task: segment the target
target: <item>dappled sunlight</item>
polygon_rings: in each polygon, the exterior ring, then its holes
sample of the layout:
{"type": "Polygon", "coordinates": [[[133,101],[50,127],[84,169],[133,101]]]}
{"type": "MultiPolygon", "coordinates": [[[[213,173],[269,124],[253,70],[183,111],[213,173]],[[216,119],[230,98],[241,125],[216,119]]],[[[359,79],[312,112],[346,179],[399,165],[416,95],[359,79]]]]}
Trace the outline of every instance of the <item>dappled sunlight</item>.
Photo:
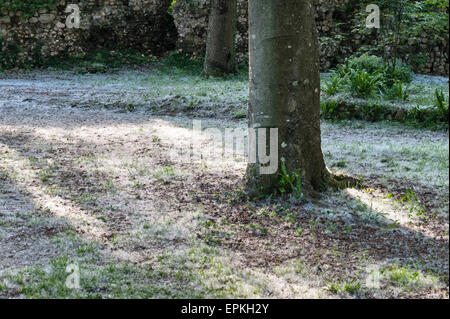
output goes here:
{"type": "Polygon", "coordinates": [[[365,273],[365,285],[372,293],[375,298],[389,298],[389,296],[399,296],[406,290],[426,290],[430,291],[430,297],[437,298],[444,297],[438,292],[442,289],[445,289],[445,282],[438,276],[434,275],[429,272],[427,273],[414,266],[402,266],[398,260],[393,259],[367,265],[365,273]]]}
{"type": "MultiPolygon", "coordinates": [[[[76,260],[87,270],[82,296],[172,296],[241,298],[335,298],[419,296],[427,295],[441,297],[449,285],[444,277],[448,274],[448,209],[443,200],[448,193],[448,135],[440,131],[416,131],[381,123],[355,122],[322,123],[323,148],[327,164],[333,171],[358,177],[369,188],[325,192],[313,198],[273,197],[252,201],[246,199],[242,187],[247,161],[247,154],[233,154],[231,143],[225,143],[226,130],[236,129],[246,132],[248,126],[245,120],[248,90],[247,83],[180,76],[180,84],[169,77],[153,74],[127,72],[116,75],[83,76],[76,80],[67,78],[60,88],[52,86],[48,94],[41,94],[45,84],[30,88],[34,81],[23,82],[24,88],[8,82],[4,91],[14,95],[10,104],[0,102],[0,152],[0,179],[24,192],[19,196],[14,192],[2,194],[1,202],[12,208],[18,197],[21,203],[10,214],[23,211],[24,218],[2,217],[0,235],[18,237],[6,249],[29,252],[10,257],[4,267],[23,268],[29,283],[21,283],[19,276],[12,278],[38,296],[42,293],[31,287],[50,280],[59,280],[58,271],[63,272],[67,260],[76,260]],[[36,234],[22,239],[24,221],[36,234]],[[380,288],[371,285],[371,277],[381,278],[380,288]],[[39,249],[47,258],[30,258],[39,249]],[[25,103],[19,93],[23,91],[29,101],[25,103]],[[62,92],[67,86],[74,86],[70,92],[62,92]],[[189,92],[194,80],[200,83],[189,92]],[[195,129],[195,123],[201,124],[201,129],[195,129]]],[[[74,294],[63,290],[62,296],[74,294]]],[[[18,295],[13,289],[6,294],[18,295]]]]}
{"type": "Polygon", "coordinates": [[[345,190],[350,196],[350,197],[361,202],[366,206],[369,211],[374,211],[393,223],[397,223],[403,226],[408,227],[412,221],[411,216],[408,216],[408,212],[402,209],[402,207],[386,194],[384,194],[378,190],[369,190],[347,189],[345,190]]]}
{"type": "Polygon", "coordinates": [[[432,238],[442,238],[443,232],[447,234],[446,238],[448,239],[448,221],[440,225],[440,232],[422,226],[428,222],[428,218],[425,214],[424,209],[420,202],[415,197],[410,199],[405,198],[403,201],[393,198],[392,194],[383,192],[379,190],[369,189],[357,190],[359,189],[346,189],[345,191],[350,197],[359,202],[363,203],[362,212],[366,210],[368,214],[373,215],[375,220],[387,224],[389,229],[397,229],[400,227],[413,231],[418,232],[425,236],[432,238]]]}
{"type": "Polygon", "coordinates": [[[100,239],[108,233],[105,223],[94,217],[86,211],[80,208],[78,204],[54,194],[49,194],[46,192],[47,186],[40,182],[40,178],[38,172],[30,165],[30,160],[24,157],[16,150],[2,143],[1,147],[4,154],[9,154],[9,160],[2,161],[2,167],[7,170],[13,172],[14,176],[14,182],[32,196],[34,206],[47,211],[53,215],[69,221],[71,225],[77,228],[85,236],[92,239],[100,239]]]}

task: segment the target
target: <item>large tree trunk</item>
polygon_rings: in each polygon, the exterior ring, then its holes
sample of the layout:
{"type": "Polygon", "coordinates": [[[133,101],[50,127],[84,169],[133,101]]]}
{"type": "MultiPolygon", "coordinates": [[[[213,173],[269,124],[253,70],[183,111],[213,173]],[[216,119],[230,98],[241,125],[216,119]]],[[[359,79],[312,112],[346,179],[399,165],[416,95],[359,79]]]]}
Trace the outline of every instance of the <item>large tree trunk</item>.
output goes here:
{"type": "Polygon", "coordinates": [[[249,125],[250,129],[263,128],[278,128],[278,172],[266,175],[262,172],[260,163],[249,164],[247,171],[247,188],[250,195],[260,195],[264,193],[272,192],[276,189],[282,162],[284,163],[288,173],[292,174],[299,169],[304,189],[322,190],[329,178],[329,173],[326,167],[321,149],[319,49],[318,35],[315,25],[313,8],[309,0],[250,0],[249,13],[250,32],[250,88],[249,125]]]}
{"type": "Polygon", "coordinates": [[[206,53],[204,68],[205,75],[221,76],[225,74],[229,74],[235,72],[235,37],[237,18],[237,0],[211,0],[211,11],[209,19],[206,53]]]}

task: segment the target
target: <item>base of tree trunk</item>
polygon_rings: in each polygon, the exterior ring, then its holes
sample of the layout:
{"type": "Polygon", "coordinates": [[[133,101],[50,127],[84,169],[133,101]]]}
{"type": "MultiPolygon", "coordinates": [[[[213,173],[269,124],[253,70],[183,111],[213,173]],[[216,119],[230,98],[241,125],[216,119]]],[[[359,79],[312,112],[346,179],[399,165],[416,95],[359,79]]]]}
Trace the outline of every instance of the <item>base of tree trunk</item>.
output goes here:
{"type": "Polygon", "coordinates": [[[235,66],[233,66],[225,68],[217,64],[217,65],[211,62],[207,62],[209,63],[205,63],[204,69],[202,75],[207,78],[212,77],[223,77],[227,75],[234,74],[236,73],[237,69],[235,66]]]}
{"type": "MultiPolygon", "coordinates": [[[[358,189],[366,187],[361,181],[361,180],[352,176],[343,174],[333,174],[327,167],[322,179],[322,183],[314,186],[307,183],[302,184],[303,195],[307,198],[319,198],[321,197],[320,193],[325,191],[330,188],[336,190],[351,188],[358,188],[358,189]]],[[[248,167],[244,180],[244,186],[246,197],[253,199],[261,197],[280,194],[276,186],[278,176],[270,175],[258,175],[252,174],[252,169],[248,167]]]]}
{"type": "Polygon", "coordinates": [[[343,175],[331,174],[330,177],[329,183],[329,187],[333,188],[334,189],[357,188],[365,188],[366,186],[361,181],[361,180],[349,175],[343,175]]]}

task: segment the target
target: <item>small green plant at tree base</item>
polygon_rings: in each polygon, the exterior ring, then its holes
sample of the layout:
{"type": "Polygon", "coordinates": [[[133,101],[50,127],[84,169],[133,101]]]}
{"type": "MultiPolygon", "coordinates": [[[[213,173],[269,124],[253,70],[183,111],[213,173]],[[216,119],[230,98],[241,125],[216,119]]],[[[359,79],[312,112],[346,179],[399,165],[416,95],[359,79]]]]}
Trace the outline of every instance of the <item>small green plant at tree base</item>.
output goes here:
{"type": "Polygon", "coordinates": [[[173,9],[177,1],[175,0],[173,0],[171,3],[171,4],[168,9],[168,12],[171,16],[173,13],[173,9]]]}
{"type": "Polygon", "coordinates": [[[288,173],[286,168],[285,163],[281,162],[281,172],[279,176],[277,188],[278,192],[283,195],[289,193],[295,198],[300,198],[303,196],[301,179],[300,176],[300,170],[297,170],[291,174],[288,173]]]}

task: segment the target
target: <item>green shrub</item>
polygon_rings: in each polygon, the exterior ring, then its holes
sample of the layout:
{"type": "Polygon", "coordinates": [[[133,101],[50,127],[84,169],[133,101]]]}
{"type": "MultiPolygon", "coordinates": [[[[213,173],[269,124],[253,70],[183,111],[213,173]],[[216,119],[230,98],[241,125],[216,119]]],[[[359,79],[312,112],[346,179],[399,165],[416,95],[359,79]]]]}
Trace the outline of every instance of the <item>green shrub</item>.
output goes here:
{"type": "Polygon", "coordinates": [[[378,71],[372,74],[362,70],[357,70],[359,71],[352,70],[350,74],[350,82],[352,94],[357,97],[367,97],[372,96],[374,91],[379,88],[382,82],[381,75],[378,71]]]}
{"type": "Polygon", "coordinates": [[[351,58],[346,61],[348,68],[358,71],[364,71],[370,74],[373,74],[377,72],[384,72],[385,68],[385,64],[384,60],[380,57],[372,55],[366,53],[358,57],[351,58]]]}
{"type": "Polygon", "coordinates": [[[384,93],[389,99],[396,100],[406,101],[408,97],[404,84],[412,82],[413,74],[410,68],[398,59],[395,68],[380,57],[365,53],[364,55],[349,58],[341,65],[337,67],[336,71],[332,75],[331,80],[325,83],[324,91],[330,95],[334,95],[345,87],[349,87],[353,96],[360,97],[371,97],[377,89],[383,89],[384,93]]]}
{"type": "Polygon", "coordinates": [[[326,117],[327,118],[332,117],[337,109],[338,105],[338,102],[334,100],[329,100],[331,101],[322,101],[321,104],[321,115],[326,117]]]}
{"type": "Polygon", "coordinates": [[[365,72],[371,75],[381,74],[383,80],[383,84],[391,86],[397,79],[405,83],[410,83],[414,77],[411,68],[400,60],[397,60],[396,64],[395,71],[391,65],[380,57],[365,53],[362,55],[349,58],[345,60],[344,64],[339,65],[334,73],[341,78],[348,78],[352,71],[356,71],[361,73],[365,72]]]}
{"type": "Polygon", "coordinates": [[[448,129],[449,118],[448,107],[448,103],[446,104],[444,103],[441,107],[437,105],[433,107],[422,107],[419,105],[416,106],[409,111],[406,118],[405,117],[405,122],[421,127],[429,127],[435,129],[448,129]]]}
{"type": "Polygon", "coordinates": [[[96,62],[91,62],[87,61],[80,64],[80,72],[83,73],[89,73],[93,74],[100,73],[106,73],[108,69],[108,67],[104,64],[96,62]]]}
{"type": "Polygon", "coordinates": [[[411,120],[419,122],[424,122],[426,119],[426,109],[422,107],[419,106],[421,105],[417,105],[413,108],[412,108],[410,112],[408,112],[407,116],[407,120],[411,120]]]}
{"type": "Polygon", "coordinates": [[[329,80],[325,82],[323,89],[324,92],[328,95],[334,95],[338,93],[344,88],[345,84],[345,78],[343,78],[336,74],[333,74],[329,80]]]}
{"type": "Polygon", "coordinates": [[[407,89],[404,84],[404,83],[399,80],[395,80],[393,85],[392,86],[385,89],[384,93],[384,97],[388,100],[392,100],[405,102],[408,100],[409,96],[407,89]]]}
{"type": "Polygon", "coordinates": [[[395,70],[394,72],[392,65],[388,64],[387,63],[384,72],[385,84],[389,86],[393,85],[396,80],[398,80],[405,83],[410,83],[413,79],[413,73],[410,67],[404,63],[400,60],[397,60],[395,70]]]}
{"type": "Polygon", "coordinates": [[[434,104],[437,109],[439,112],[444,122],[449,122],[449,103],[448,101],[446,102],[444,94],[442,90],[435,89],[435,99],[434,104]]]}
{"type": "Polygon", "coordinates": [[[232,113],[233,118],[238,119],[243,119],[247,117],[248,110],[244,108],[242,108],[240,109],[234,110],[232,113]]]}

